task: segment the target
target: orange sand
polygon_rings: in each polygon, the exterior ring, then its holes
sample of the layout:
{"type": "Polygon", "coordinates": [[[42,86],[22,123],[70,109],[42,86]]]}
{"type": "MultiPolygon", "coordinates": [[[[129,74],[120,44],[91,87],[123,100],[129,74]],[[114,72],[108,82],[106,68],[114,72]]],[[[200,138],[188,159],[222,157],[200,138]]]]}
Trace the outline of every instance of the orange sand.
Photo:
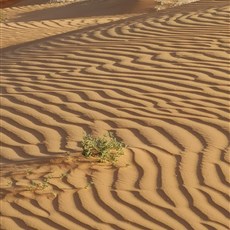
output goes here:
{"type": "Polygon", "coordinates": [[[1,94],[1,154],[0,207],[1,211],[0,228],[7,230],[90,230],[94,229],[107,230],[173,230],[205,230],[209,229],[224,230],[229,229],[229,85],[228,77],[229,57],[227,50],[229,43],[229,0],[203,0],[189,4],[156,11],[157,4],[153,1],[125,1],[118,0],[74,2],[56,5],[46,2],[27,0],[2,10],[8,21],[1,23],[1,58],[1,94]],[[80,142],[84,132],[100,135],[109,130],[126,143],[128,147],[116,166],[96,162],[81,156],[80,142]]]}

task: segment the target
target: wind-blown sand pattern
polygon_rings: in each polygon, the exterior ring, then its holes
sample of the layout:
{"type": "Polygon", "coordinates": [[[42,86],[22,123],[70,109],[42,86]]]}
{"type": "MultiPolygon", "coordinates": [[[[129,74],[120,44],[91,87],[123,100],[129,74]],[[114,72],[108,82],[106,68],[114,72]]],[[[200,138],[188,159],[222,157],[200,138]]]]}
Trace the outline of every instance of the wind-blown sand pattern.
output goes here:
{"type": "MultiPolygon", "coordinates": [[[[7,31],[2,40],[2,58],[1,62],[2,76],[1,117],[2,121],[1,148],[1,229],[55,230],[60,229],[81,230],[90,229],[159,230],[163,229],[190,230],[224,230],[229,229],[229,85],[228,77],[229,67],[229,55],[227,51],[229,44],[229,0],[202,0],[201,1],[160,11],[155,10],[128,14],[101,16],[93,18],[63,18],[28,21],[20,21],[20,17],[11,22],[2,23],[2,30],[7,31]],[[100,135],[109,130],[129,146],[116,166],[98,163],[92,160],[81,157],[81,149],[79,144],[85,132],[100,135]],[[47,185],[44,178],[48,178],[48,188],[34,190],[35,183],[43,181],[43,185],[47,185]],[[16,41],[12,36],[14,30],[19,32],[15,35],[16,41]]],[[[10,11],[15,7],[5,9],[10,11]]]]}

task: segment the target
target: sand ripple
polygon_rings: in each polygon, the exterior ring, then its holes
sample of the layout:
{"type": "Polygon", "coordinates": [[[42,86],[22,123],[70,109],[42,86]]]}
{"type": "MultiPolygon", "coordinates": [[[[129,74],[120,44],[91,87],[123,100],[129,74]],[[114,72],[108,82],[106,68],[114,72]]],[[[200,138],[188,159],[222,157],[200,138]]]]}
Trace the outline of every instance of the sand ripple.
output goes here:
{"type": "MultiPolygon", "coordinates": [[[[1,229],[106,229],[141,229],[158,230],[163,229],[192,230],[214,229],[223,230],[229,228],[229,167],[229,97],[228,93],[229,55],[226,50],[228,43],[229,24],[228,19],[229,2],[224,0],[214,1],[204,0],[175,8],[131,17],[118,20],[105,21],[103,25],[99,23],[89,27],[79,28],[70,32],[53,36],[42,40],[3,49],[1,112],[2,123],[1,150],[2,163],[1,196],[1,229]],[[80,157],[79,145],[84,131],[102,135],[108,129],[130,146],[116,167],[105,164],[100,165],[80,157]],[[28,191],[32,181],[38,182],[49,178],[49,187],[41,191],[28,191]],[[61,158],[66,152],[79,157],[75,158],[68,156],[61,158]]],[[[53,21],[19,24],[17,28],[52,27],[56,32],[69,21],[58,21],[57,29],[53,21]]],[[[5,27],[17,26],[12,23],[5,27]]]]}

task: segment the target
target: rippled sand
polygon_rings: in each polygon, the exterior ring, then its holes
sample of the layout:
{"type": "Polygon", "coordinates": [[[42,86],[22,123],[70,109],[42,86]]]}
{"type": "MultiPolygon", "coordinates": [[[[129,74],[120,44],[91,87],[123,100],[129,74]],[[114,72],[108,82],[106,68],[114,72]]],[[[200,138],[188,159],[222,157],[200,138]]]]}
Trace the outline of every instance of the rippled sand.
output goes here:
{"type": "Polygon", "coordinates": [[[157,11],[159,4],[145,1],[134,4],[128,1],[122,5],[120,1],[89,1],[70,4],[53,5],[46,2],[26,0],[4,9],[7,21],[1,24],[2,41],[1,76],[1,120],[1,178],[0,185],[1,229],[12,230],[82,230],[90,229],[111,230],[159,230],[163,229],[178,230],[229,230],[229,57],[227,51],[229,44],[229,0],[204,0],[157,11]],[[126,143],[128,147],[116,166],[96,162],[82,157],[80,145],[84,132],[100,135],[109,130],[126,143]],[[69,12],[71,7],[78,11],[69,12]],[[36,190],[36,183],[42,184],[36,190]]]}

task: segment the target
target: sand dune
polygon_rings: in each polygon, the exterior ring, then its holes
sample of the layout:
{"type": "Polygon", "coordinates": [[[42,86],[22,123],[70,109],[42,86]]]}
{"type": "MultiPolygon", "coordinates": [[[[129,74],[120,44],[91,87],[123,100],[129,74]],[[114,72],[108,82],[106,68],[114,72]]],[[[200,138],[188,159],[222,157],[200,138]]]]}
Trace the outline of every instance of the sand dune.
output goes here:
{"type": "MultiPolygon", "coordinates": [[[[229,2],[225,0],[203,0],[196,2],[159,11],[149,11],[113,14],[109,11],[107,17],[105,7],[102,15],[92,17],[60,18],[38,18],[29,20],[31,13],[28,8],[39,10],[38,4],[19,6],[4,9],[14,19],[1,25],[5,33],[2,39],[2,59],[1,63],[2,75],[1,116],[2,121],[1,148],[1,229],[37,229],[41,230],[48,229],[100,229],[104,230],[115,229],[134,230],[147,229],[151,230],[170,229],[182,230],[229,229],[229,79],[229,55],[227,51],[229,44],[229,2]],[[80,142],[84,132],[100,135],[109,130],[129,146],[116,166],[85,159],[81,156],[80,142]],[[48,185],[43,189],[34,190],[34,184],[46,181],[48,177],[48,185]],[[17,16],[16,9],[24,9],[24,19],[17,16]]],[[[44,5],[43,14],[37,13],[35,17],[47,15],[44,5]]]]}

